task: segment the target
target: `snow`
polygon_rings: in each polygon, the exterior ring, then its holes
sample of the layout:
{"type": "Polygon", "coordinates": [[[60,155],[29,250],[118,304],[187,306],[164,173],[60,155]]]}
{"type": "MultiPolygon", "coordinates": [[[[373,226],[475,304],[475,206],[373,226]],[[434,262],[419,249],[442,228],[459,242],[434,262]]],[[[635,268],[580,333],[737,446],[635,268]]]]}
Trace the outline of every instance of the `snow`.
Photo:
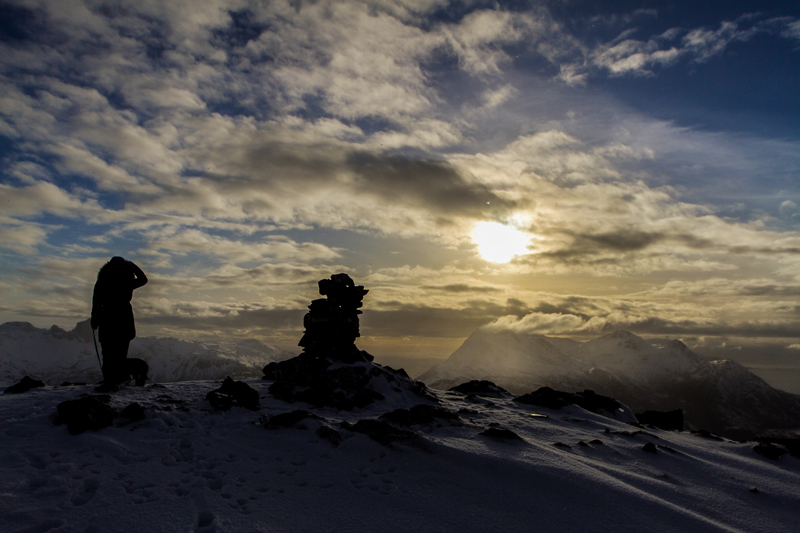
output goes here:
{"type": "Polygon", "coordinates": [[[220,383],[212,381],[164,383],[162,387],[123,387],[111,400],[118,410],[135,401],[145,406],[145,419],[134,423],[118,417],[114,426],[73,436],[54,422],[57,404],[94,392],[91,386],[47,387],[15,395],[0,395],[0,528],[7,532],[252,531],[695,531],[797,532],[800,528],[800,460],[786,454],[774,462],[753,452],[754,443],[709,440],[690,433],[650,429],[631,436],[636,427],[571,406],[557,411],[523,405],[506,398],[483,399],[435,390],[443,408],[460,413],[461,422],[411,427],[427,445],[427,450],[398,444],[390,448],[340,427],[339,422],[375,418],[405,402],[408,408],[419,401],[408,398],[349,412],[285,403],[268,395],[269,381],[247,381],[262,396],[260,410],[214,411],[203,397],[220,383]],[[325,418],[324,424],[339,431],[343,438],[338,448],[313,431],[321,422],[308,421],[291,428],[267,430],[262,422],[268,416],[304,408],[325,418]],[[478,434],[494,423],[515,432],[523,439],[515,442],[496,441],[478,434]],[[655,455],[641,450],[648,441],[660,446],[655,455]]]}
{"type": "MultiPolygon", "coordinates": [[[[55,326],[49,329],[37,328],[26,322],[8,322],[0,325],[0,386],[8,386],[27,374],[50,384],[69,382],[97,383],[103,379],[88,320],[79,323],[69,332],[55,326]]],[[[260,376],[263,366],[270,362],[289,358],[289,354],[255,340],[213,342],[191,342],[173,338],[137,337],[131,343],[128,356],[144,359],[150,366],[149,378],[157,382],[220,379],[229,376],[240,378],[260,376]]]]}

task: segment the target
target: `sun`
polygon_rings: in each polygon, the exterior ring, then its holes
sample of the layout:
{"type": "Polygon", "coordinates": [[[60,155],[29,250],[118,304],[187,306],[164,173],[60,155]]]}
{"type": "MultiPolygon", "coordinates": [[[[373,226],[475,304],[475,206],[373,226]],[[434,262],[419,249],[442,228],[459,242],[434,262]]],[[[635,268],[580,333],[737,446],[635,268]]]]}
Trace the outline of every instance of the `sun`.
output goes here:
{"type": "Polygon", "coordinates": [[[522,232],[510,226],[495,222],[477,222],[470,235],[473,241],[477,245],[480,256],[487,261],[497,263],[507,263],[516,256],[529,253],[527,247],[529,240],[529,236],[522,232]]]}

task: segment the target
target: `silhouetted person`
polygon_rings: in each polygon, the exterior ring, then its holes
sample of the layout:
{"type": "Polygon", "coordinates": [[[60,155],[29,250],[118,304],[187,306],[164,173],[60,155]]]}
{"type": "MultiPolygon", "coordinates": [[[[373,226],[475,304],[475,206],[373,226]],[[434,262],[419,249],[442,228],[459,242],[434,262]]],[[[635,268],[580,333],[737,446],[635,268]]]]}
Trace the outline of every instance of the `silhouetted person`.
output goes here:
{"type": "Polygon", "coordinates": [[[135,326],[131,303],[133,290],[145,285],[148,280],[144,273],[137,265],[116,255],[100,269],[94,289],[91,322],[92,329],[99,329],[99,339],[102,350],[103,362],[102,366],[103,378],[102,387],[110,390],[118,384],[129,380],[130,376],[125,368],[129,343],[135,336],[135,326]]]}

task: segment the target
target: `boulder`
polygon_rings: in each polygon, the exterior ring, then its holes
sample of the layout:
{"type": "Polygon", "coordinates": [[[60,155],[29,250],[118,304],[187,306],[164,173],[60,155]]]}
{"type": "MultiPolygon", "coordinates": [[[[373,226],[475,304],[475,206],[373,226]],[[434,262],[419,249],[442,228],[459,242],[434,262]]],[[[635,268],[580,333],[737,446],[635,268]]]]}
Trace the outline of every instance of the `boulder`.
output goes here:
{"type": "Polygon", "coordinates": [[[613,418],[628,423],[639,423],[628,407],[612,398],[600,395],[591,390],[586,390],[574,394],[555,390],[548,387],[542,387],[535,391],[516,398],[513,400],[523,404],[532,405],[557,410],[568,405],[573,404],[594,413],[613,418]]]}
{"type": "Polygon", "coordinates": [[[44,387],[45,385],[42,381],[33,379],[28,376],[24,376],[21,381],[15,384],[8,387],[4,392],[4,394],[16,394],[26,392],[34,388],[44,387]]]}
{"type": "Polygon", "coordinates": [[[411,431],[396,428],[385,421],[370,419],[362,419],[354,424],[344,421],[341,425],[342,428],[350,431],[365,434],[371,439],[385,446],[390,447],[395,443],[399,443],[421,448],[427,448],[426,441],[411,431]]]}
{"type": "Polygon", "coordinates": [[[137,421],[141,420],[145,418],[145,412],[144,408],[140,403],[134,402],[125,407],[120,413],[120,416],[127,418],[132,421],[137,421]]]}
{"type": "Polygon", "coordinates": [[[522,438],[518,435],[512,431],[505,428],[499,427],[491,427],[478,434],[496,440],[505,441],[509,441],[522,440],[522,438]]]}
{"type": "Polygon", "coordinates": [[[665,412],[650,410],[635,415],[640,424],[645,424],[653,426],[663,430],[671,431],[675,430],[682,431],[684,424],[684,418],[682,409],[677,409],[665,412]]]}
{"type": "Polygon", "coordinates": [[[448,390],[465,394],[472,394],[480,396],[497,398],[511,395],[506,390],[487,380],[472,380],[470,381],[451,388],[448,390]]]}
{"type": "Polygon", "coordinates": [[[286,428],[291,427],[304,420],[309,419],[321,421],[325,420],[321,417],[308,411],[302,410],[297,410],[279,414],[270,417],[264,427],[268,429],[286,428]]]}
{"type": "Polygon", "coordinates": [[[74,400],[66,401],[58,404],[57,409],[58,413],[57,422],[67,424],[69,433],[76,435],[88,430],[99,430],[112,424],[114,419],[117,415],[117,410],[110,406],[111,396],[107,395],[91,395],[74,400]]]}
{"type": "Polygon", "coordinates": [[[427,425],[435,423],[439,420],[456,421],[462,420],[457,414],[437,406],[424,404],[420,404],[408,409],[398,409],[380,416],[380,419],[394,424],[408,427],[414,425],[427,425]]]}
{"type": "Polygon", "coordinates": [[[221,387],[209,392],[206,396],[206,398],[216,410],[227,410],[234,406],[239,406],[247,409],[254,410],[258,409],[260,401],[258,392],[242,381],[234,381],[231,377],[226,377],[221,387]]]}

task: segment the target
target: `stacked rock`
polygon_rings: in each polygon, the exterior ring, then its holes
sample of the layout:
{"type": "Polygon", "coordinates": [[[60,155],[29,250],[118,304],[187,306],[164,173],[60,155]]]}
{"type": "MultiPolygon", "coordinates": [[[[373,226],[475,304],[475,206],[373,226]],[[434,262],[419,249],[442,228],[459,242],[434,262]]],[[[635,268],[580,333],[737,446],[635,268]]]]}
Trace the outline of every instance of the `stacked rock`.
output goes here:
{"type": "Polygon", "coordinates": [[[305,332],[299,343],[305,354],[316,357],[325,357],[332,360],[350,363],[364,360],[362,352],[355,347],[355,339],[360,336],[358,315],[362,313],[359,309],[362,305],[363,298],[369,291],[362,286],[356,286],[349,275],[341,273],[319,281],[319,293],[327,298],[313,300],[309,306],[310,311],[304,317],[305,332]]]}
{"type": "Polygon", "coordinates": [[[319,292],[327,298],[313,300],[304,319],[305,332],[299,343],[304,352],[292,359],[266,364],[263,379],[273,381],[269,388],[270,395],[286,402],[300,401],[319,407],[328,407],[347,410],[364,407],[374,402],[385,399],[384,392],[390,391],[394,394],[404,395],[409,394],[422,399],[436,401],[423,383],[412,380],[402,369],[396,370],[373,363],[373,356],[355,347],[355,340],[359,335],[359,315],[363,297],[369,292],[362,286],[357,286],[347,274],[341,273],[319,281],[319,292]]]}

